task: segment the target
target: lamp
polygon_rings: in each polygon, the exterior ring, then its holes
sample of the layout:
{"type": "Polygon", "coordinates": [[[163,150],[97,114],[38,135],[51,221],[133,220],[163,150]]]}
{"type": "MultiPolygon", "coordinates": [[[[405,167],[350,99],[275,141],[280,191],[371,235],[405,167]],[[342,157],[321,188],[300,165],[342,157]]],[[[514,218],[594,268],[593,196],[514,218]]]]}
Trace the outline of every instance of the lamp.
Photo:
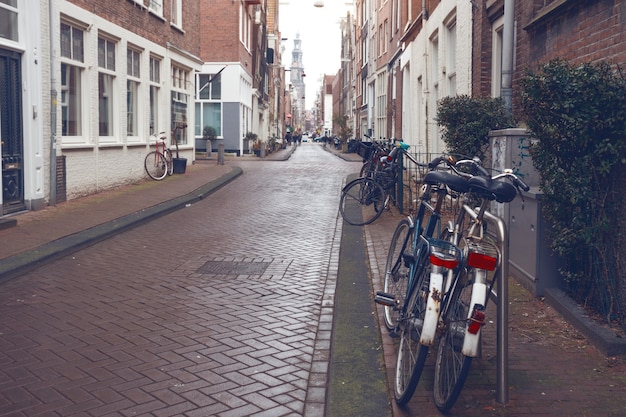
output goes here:
{"type": "Polygon", "coordinates": [[[318,0],[314,2],[314,7],[320,8],[324,7],[324,5],[323,1],[319,0],[318,0]]]}

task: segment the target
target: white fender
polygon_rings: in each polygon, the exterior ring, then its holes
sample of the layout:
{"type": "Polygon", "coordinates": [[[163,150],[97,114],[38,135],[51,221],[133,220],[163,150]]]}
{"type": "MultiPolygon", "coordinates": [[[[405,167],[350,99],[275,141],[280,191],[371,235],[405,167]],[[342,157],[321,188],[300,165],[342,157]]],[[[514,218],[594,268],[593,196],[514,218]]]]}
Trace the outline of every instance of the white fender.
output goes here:
{"type": "MultiPolygon", "coordinates": [[[[480,330],[475,334],[469,333],[466,326],[465,334],[462,352],[465,356],[472,357],[477,357],[480,338],[480,330]]],[[[468,320],[471,316],[475,305],[478,304],[484,306],[486,301],[487,291],[487,286],[483,283],[475,282],[472,287],[472,291],[470,307],[468,313],[468,320]]],[[[485,274],[485,271],[477,271],[477,274],[481,272],[485,274]]],[[[479,282],[479,279],[475,280],[479,282]]]]}
{"type": "Polygon", "coordinates": [[[437,327],[442,296],[443,296],[442,291],[443,275],[440,273],[433,273],[430,274],[430,289],[427,300],[426,311],[422,331],[420,338],[420,343],[425,346],[432,346],[434,343],[437,327]]]}

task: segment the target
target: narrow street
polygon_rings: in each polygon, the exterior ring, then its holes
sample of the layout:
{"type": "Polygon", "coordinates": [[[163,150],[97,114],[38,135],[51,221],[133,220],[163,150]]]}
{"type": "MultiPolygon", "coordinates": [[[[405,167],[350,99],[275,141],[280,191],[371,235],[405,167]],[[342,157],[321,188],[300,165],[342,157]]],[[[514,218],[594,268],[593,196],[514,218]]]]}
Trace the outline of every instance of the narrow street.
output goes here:
{"type": "Polygon", "coordinates": [[[332,322],[332,290],[325,292],[326,286],[335,287],[341,225],[337,208],[341,184],[356,165],[341,160],[316,144],[303,144],[287,162],[240,161],[245,174],[203,201],[122,234],[5,283],[0,294],[1,374],[0,389],[10,403],[0,404],[0,415],[22,416],[33,415],[115,415],[204,416],[294,415],[323,416],[332,322]]]}

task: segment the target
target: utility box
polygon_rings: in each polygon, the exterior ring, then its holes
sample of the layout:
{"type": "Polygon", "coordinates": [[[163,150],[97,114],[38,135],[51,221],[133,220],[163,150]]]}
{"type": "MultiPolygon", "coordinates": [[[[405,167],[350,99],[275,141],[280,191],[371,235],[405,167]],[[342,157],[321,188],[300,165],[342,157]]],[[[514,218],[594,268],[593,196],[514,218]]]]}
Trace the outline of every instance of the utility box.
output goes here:
{"type": "Polygon", "coordinates": [[[492,162],[494,169],[502,171],[506,168],[510,168],[530,186],[530,190],[507,204],[495,204],[492,211],[504,220],[507,226],[509,238],[509,272],[518,282],[536,296],[543,296],[546,288],[560,287],[562,282],[561,276],[558,270],[559,264],[559,258],[551,250],[547,236],[549,229],[543,218],[541,211],[541,205],[542,195],[539,190],[540,175],[534,168],[529,151],[532,140],[525,129],[505,129],[490,132],[492,151],[492,162]]]}

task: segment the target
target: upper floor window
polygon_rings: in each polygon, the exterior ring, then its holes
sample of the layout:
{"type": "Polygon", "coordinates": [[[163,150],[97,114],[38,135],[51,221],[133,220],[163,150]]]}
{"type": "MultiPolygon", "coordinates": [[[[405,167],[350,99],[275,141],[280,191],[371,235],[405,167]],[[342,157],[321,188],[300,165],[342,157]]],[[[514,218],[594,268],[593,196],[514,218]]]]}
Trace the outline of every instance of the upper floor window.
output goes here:
{"type": "Polygon", "coordinates": [[[14,41],[18,41],[18,17],[17,0],[0,0],[0,37],[3,38],[14,41]]]}
{"type": "Polygon", "coordinates": [[[172,0],[171,3],[171,18],[170,20],[171,24],[177,27],[182,28],[182,0],[172,0]]]}
{"type": "Polygon", "coordinates": [[[163,16],[163,0],[149,0],[149,4],[148,7],[150,11],[151,12],[159,16],[163,16]]]}
{"type": "Polygon", "coordinates": [[[61,28],[60,32],[61,36],[60,40],[61,42],[61,56],[75,61],[84,62],[84,34],[83,30],[77,28],[61,22],[61,28]]]}
{"type": "Polygon", "coordinates": [[[102,38],[98,38],[98,66],[101,68],[113,71],[115,71],[115,43],[109,40],[102,38]]]}

